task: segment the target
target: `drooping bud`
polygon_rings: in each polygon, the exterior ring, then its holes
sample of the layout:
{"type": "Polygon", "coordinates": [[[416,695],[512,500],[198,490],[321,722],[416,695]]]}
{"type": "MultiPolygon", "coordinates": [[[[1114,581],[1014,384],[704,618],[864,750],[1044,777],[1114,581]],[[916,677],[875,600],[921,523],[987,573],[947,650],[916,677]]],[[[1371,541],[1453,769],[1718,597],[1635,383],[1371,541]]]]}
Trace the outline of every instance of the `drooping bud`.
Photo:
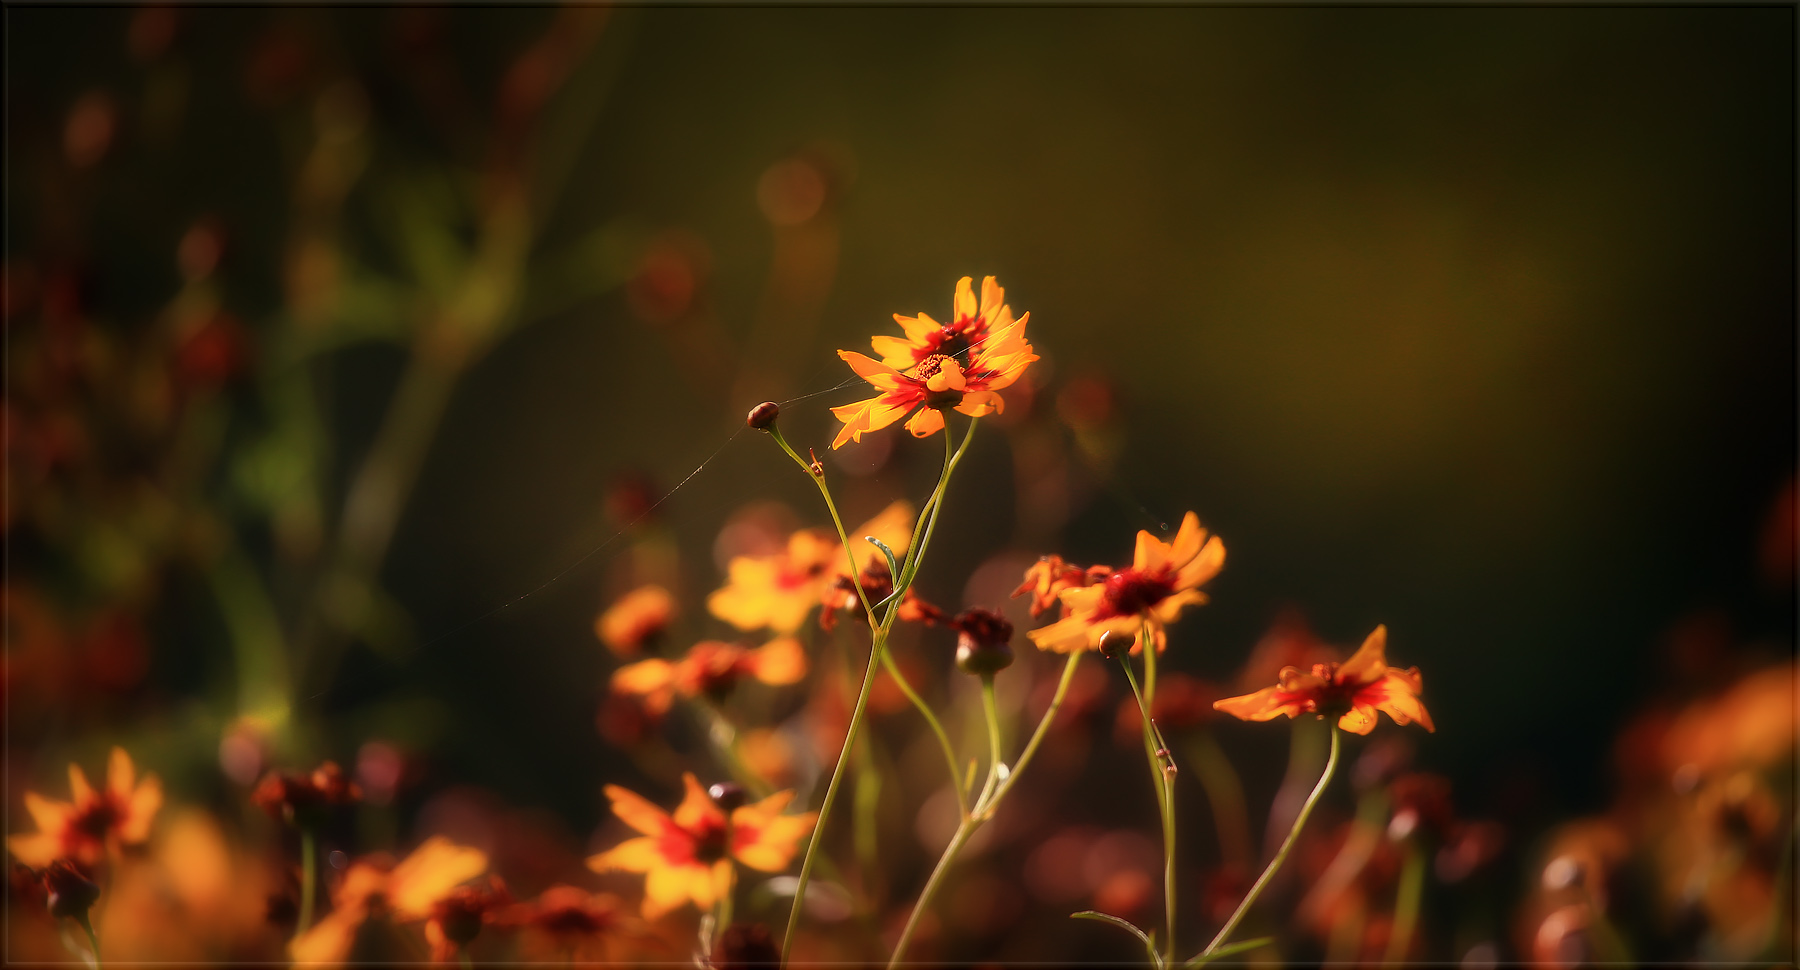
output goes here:
{"type": "Polygon", "coordinates": [[[951,623],[959,632],[956,656],[957,667],[968,673],[980,676],[990,676],[1011,665],[1015,657],[1009,643],[1013,633],[1013,626],[1002,614],[979,608],[972,608],[956,616],[951,623]]]}
{"type": "Polygon", "coordinates": [[[737,784],[729,782],[719,782],[709,787],[708,793],[716,805],[728,815],[746,803],[747,794],[743,787],[737,784]]]}
{"type": "Polygon", "coordinates": [[[48,908],[52,916],[84,920],[89,910],[99,898],[100,888],[70,861],[58,859],[51,863],[44,874],[48,908]]]}
{"type": "Polygon", "coordinates": [[[1113,631],[1103,631],[1097,650],[1105,660],[1113,660],[1118,658],[1120,650],[1119,638],[1114,637],[1113,631]]]}
{"type": "Polygon", "coordinates": [[[756,430],[767,432],[774,424],[780,412],[779,406],[773,402],[764,402],[757,405],[748,412],[746,422],[748,426],[756,430]]]}

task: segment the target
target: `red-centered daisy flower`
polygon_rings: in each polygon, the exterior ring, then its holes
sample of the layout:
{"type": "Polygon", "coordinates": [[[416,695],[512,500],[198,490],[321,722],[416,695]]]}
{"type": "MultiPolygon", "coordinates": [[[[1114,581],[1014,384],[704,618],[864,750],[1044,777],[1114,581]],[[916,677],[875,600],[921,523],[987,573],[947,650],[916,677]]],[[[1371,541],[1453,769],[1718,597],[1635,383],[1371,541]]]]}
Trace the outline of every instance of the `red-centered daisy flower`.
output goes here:
{"type": "Polygon", "coordinates": [[[1030,607],[1031,616],[1037,617],[1057,603],[1063,590],[1095,585],[1103,582],[1113,573],[1111,566],[1099,565],[1084,568],[1064,561],[1060,556],[1048,555],[1041,558],[1026,570],[1023,583],[1011,594],[1016,598],[1030,592],[1033,598],[1030,607]]]}
{"type": "Polygon", "coordinates": [[[1396,724],[1404,725],[1416,720],[1429,731],[1436,731],[1431,718],[1418,696],[1423,686],[1418,667],[1402,670],[1385,663],[1386,628],[1379,625],[1350,659],[1342,663],[1315,663],[1309,673],[1290,666],[1279,671],[1279,684],[1250,694],[1214,702],[1215,708],[1245,720],[1266,721],[1283,714],[1292,718],[1304,713],[1338,718],[1337,726],[1350,733],[1367,734],[1375,727],[1377,711],[1386,712],[1396,724]]]}
{"type": "Polygon", "coordinates": [[[675,694],[721,700],[746,676],[773,686],[793,684],[803,679],[808,669],[804,649],[794,637],[778,637],[761,647],[752,649],[721,641],[703,641],[697,644],[678,662],[650,659],[622,667],[613,673],[612,688],[616,692],[641,696],[648,711],[654,716],[666,712],[675,694]]]}
{"type": "Polygon", "coordinates": [[[954,294],[952,321],[942,324],[923,312],[914,317],[895,314],[894,319],[905,331],[906,337],[876,336],[871,339],[872,347],[886,365],[902,371],[913,368],[932,355],[945,355],[967,365],[970,350],[985,343],[990,334],[1011,327],[1015,322],[1010,309],[1004,302],[1004,289],[998,285],[995,277],[990,276],[983,279],[981,299],[978,307],[972,288],[972,278],[964,277],[958,281],[954,294]]]}
{"type": "MultiPolygon", "coordinates": [[[[1165,628],[1188,605],[1203,604],[1208,598],[1196,588],[1215,577],[1225,562],[1225,548],[1216,535],[1209,538],[1193,512],[1188,512],[1173,542],[1166,544],[1145,530],[1139,532],[1132,566],[1111,571],[1098,585],[1065,587],[1057,593],[1067,613],[1062,620],[1027,634],[1039,648],[1062,653],[1098,648],[1105,636],[1136,636],[1147,626],[1159,651],[1167,645],[1165,628]]],[[[1140,641],[1131,647],[1134,655],[1143,647],[1140,641]]]]}
{"type": "Polygon", "coordinates": [[[561,884],[546,888],[536,900],[515,906],[505,918],[506,924],[524,930],[523,955],[548,961],[554,958],[616,963],[623,962],[619,945],[625,937],[639,937],[643,929],[635,916],[627,913],[624,901],[609,893],[593,893],[576,886],[561,884]]]}
{"type": "MultiPolygon", "coordinates": [[[[827,597],[848,567],[838,537],[829,529],[804,529],[791,534],[786,551],[772,556],[737,556],[729,562],[727,584],[709,595],[706,605],[712,614],[742,630],[751,631],[767,628],[783,633],[797,632],[812,609],[827,597]]],[[[910,543],[914,517],[911,504],[901,499],[850,533],[860,570],[866,570],[880,562],[885,569],[885,557],[862,537],[873,536],[888,545],[897,556],[904,554],[910,543]]]]}
{"type": "Polygon", "coordinates": [[[94,790],[79,764],[69,764],[71,802],[54,801],[27,790],[23,802],[40,830],[31,834],[10,836],[6,843],[14,855],[29,867],[43,868],[56,858],[70,858],[92,868],[107,854],[116,855],[122,846],[145,843],[152,822],[163,801],[160,780],[152,773],[137,783],[133,761],[123,747],[112,748],[104,789],[94,790]]]}
{"type": "Polygon", "coordinates": [[[832,443],[834,449],[910,415],[905,427],[916,437],[926,437],[944,428],[943,410],[952,408],[974,418],[1003,410],[1004,401],[997,392],[1011,385],[1037,357],[1024,337],[1030,314],[999,325],[1011,313],[1003,306],[995,311],[992,330],[971,322],[967,331],[928,333],[929,322],[914,321],[920,337],[912,341],[876,338],[872,347],[890,360],[882,362],[853,351],[839,351],[839,356],[880,393],[876,397],[831,409],[844,426],[832,443]],[[936,341],[936,350],[908,363],[929,342],[936,341]],[[961,344],[967,344],[966,356],[959,356],[961,344]]]}
{"type": "Polygon", "coordinates": [[[332,895],[333,911],[290,943],[290,954],[296,964],[340,966],[350,957],[358,929],[377,910],[384,909],[401,921],[432,920],[438,903],[452,896],[458,886],[481,874],[488,867],[486,854],[476,849],[458,845],[441,836],[433,836],[397,865],[388,857],[376,857],[353,862],[332,895]]]}
{"type": "Polygon", "coordinates": [[[626,789],[611,784],[604,789],[617,816],[642,835],[589,858],[588,866],[596,871],[621,870],[646,874],[643,916],[651,920],[689,901],[704,911],[731,887],[732,860],[762,872],[780,872],[789,865],[801,840],[811,831],[817,814],[781,815],[782,809],[793,799],[793,791],[780,792],[753,804],[739,806],[728,815],[708,794],[690,772],[683,775],[686,796],[671,815],[626,789]]]}
{"type": "Polygon", "coordinates": [[[596,618],[595,625],[596,636],[618,657],[631,657],[639,655],[664,632],[676,614],[676,604],[672,595],[663,587],[651,584],[638,587],[621,597],[596,618]]]}
{"type": "Polygon", "coordinates": [[[485,926],[500,923],[512,905],[512,899],[503,881],[490,872],[484,882],[457,887],[431,904],[425,919],[424,934],[430,947],[433,963],[447,963],[455,959],[459,952],[476,938],[485,926]]]}
{"type": "Polygon", "coordinates": [[[335,762],[326,761],[308,775],[282,772],[269,772],[251,793],[251,801],[275,819],[305,826],[316,824],[319,815],[330,807],[354,803],[362,798],[361,788],[349,779],[335,762]]]}

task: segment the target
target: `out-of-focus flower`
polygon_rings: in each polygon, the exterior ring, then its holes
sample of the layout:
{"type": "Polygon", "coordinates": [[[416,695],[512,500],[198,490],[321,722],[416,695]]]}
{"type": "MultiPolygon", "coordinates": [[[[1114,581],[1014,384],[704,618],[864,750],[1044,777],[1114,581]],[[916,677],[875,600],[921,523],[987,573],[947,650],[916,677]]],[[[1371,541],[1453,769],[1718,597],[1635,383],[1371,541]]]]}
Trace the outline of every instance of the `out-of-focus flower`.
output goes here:
{"type": "MultiPolygon", "coordinates": [[[[1225,548],[1217,536],[1208,537],[1194,513],[1188,512],[1173,542],[1165,543],[1146,531],[1139,532],[1132,566],[1111,572],[1102,584],[1063,589],[1057,594],[1069,613],[1063,619],[1028,634],[1038,648],[1063,653],[1098,648],[1105,636],[1138,636],[1147,627],[1159,652],[1166,646],[1166,627],[1186,606],[1205,603],[1207,597],[1196,588],[1215,577],[1225,562],[1225,548]]],[[[1139,641],[1132,646],[1133,654],[1143,648],[1139,641]]]]}
{"type": "Polygon", "coordinates": [[[1386,665],[1386,628],[1378,625],[1352,657],[1342,664],[1315,664],[1309,674],[1289,666],[1280,672],[1278,686],[1215,702],[1213,707],[1244,720],[1265,721],[1284,714],[1293,719],[1303,713],[1336,717],[1338,728],[1357,734],[1367,734],[1375,727],[1377,710],[1385,712],[1398,724],[1404,725],[1416,720],[1430,732],[1436,729],[1418,696],[1423,682],[1417,667],[1404,670],[1386,665]]]}
{"type": "Polygon", "coordinates": [[[1110,566],[1098,565],[1084,568],[1064,561],[1060,556],[1050,555],[1042,557],[1025,571],[1024,581],[1012,594],[1015,598],[1029,593],[1033,594],[1030,609],[1032,617],[1039,616],[1058,603],[1063,590],[1086,587],[1102,583],[1114,572],[1110,566]]]}
{"type": "Polygon", "coordinates": [[[1002,410],[1005,403],[997,392],[1013,384],[1037,356],[1024,337],[1030,314],[1012,320],[1010,309],[1002,303],[1003,291],[991,277],[984,281],[982,306],[978,309],[967,277],[957,283],[954,319],[943,326],[922,313],[918,318],[895,317],[907,331],[907,337],[876,336],[871,347],[885,359],[879,361],[857,352],[839,350],[839,356],[880,393],[876,397],[831,409],[844,426],[834,440],[833,449],[912,414],[905,427],[916,437],[926,437],[944,428],[943,409],[951,408],[975,418],[1002,410]]]}
{"type": "Polygon", "coordinates": [[[958,614],[950,623],[959,633],[955,657],[956,665],[966,673],[990,678],[1013,663],[1014,657],[1010,644],[1014,631],[1012,623],[999,613],[981,608],[973,608],[958,614]]]}
{"type": "Polygon", "coordinates": [[[1664,753],[1669,769],[1709,774],[1744,767],[1779,764],[1792,755],[1800,722],[1794,699],[1800,668],[1790,662],[1749,675],[1714,700],[1694,704],[1684,711],[1664,737],[1664,753]]]}
{"type": "Polygon", "coordinates": [[[595,630],[598,637],[614,654],[623,657],[636,656],[665,631],[676,612],[676,604],[672,595],[661,586],[651,584],[636,588],[618,599],[596,619],[595,630]]]}
{"type": "Polygon", "coordinates": [[[438,903],[450,897],[457,887],[481,874],[488,867],[486,854],[477,849],[459,845],[437,835],[427,840],[396,866],[382,856],[353,862],[333,894],[333,911],[290,943],[290,954],[296,964],[340,965],[349,957],[360,926],[377,911],[387,911],[400,921],[430,920],[438,903]]]}
{"type": "MultiPolygon", "coordinates": [[[[834,630],[840,613],[861,612],[863,595],[873,604],[880,603],[893,593],[893,580],[886,563],[882,561],[871,564],[861,571],[856,581],[840,572],[821,598],[820,628],[827,632],[834,630]]],[[[903,595],[896,615],[901,621],[938,625],[948,624],[950,618],[943,610],[920,597],[910,585],[903,595]]]]}
{"type": "MultiPolygon", "coordinates": [[[[802,529],[790,535],[786,549],[772,556],[736,556],[729,561],[727,584],[707,597],[707,608],[715,616],[745,631],[769,628],[784,634],[798,630],[811,610],[829,596],[839,576],[848,569],[843,551],[835,535],[824,529],[802,529]]],[[[859,573],[881,563],[885,569],[885,558],[873,545],[859,541],[862,536],[873,536],[888,545],[896,555],[903,555],[910,544],[914,513],[909,502],[896,501],[852,533],[861,548],[854,550],[859,573]]]]}
{"type": "Polygon", "coordinates": [[[458,886],[432,904],[425,921],[424,934],[431,949],[433,962],[447,963],[479,935],[484,926],[498,922],[513,901],[505,885],[498,877],[490,873],[484,883],[458,886]]]}
{"type": "Polygon", "coordinates": [[[769,929],[760,923],[735,923],[725,929],[720,935],[712,953],[710,966],[715,970],[775,970],[781,966],[781,952],[769,929]]]}
{"type": "Polygon", "coordinates": [[[804,650],[797,639],[783,636],[754,649],[720,641],[704,641],[694,645],[682,659],[673,663],[660,659],[644,660],[618,669],[611,680],[614,692],[643,696],[648,712],[659,715],[667,710],[675,694],[719,700],[727,696],[743,677],[748,676],[772,686],[793,684],[804,678],[808,667],[804,650]]]}
{"type": "Polygon", "coordinates": [[[251,795],[251,801],[272,817],[290,824],[309,827],[318,823],[320,814],[332,806],[345,805],[361,800],[361,788],[347,776],[335,762],[326,761],[309,774],[271,772],[263,778],[251,795]]]}
{"type": "Polygon", "coordinates": [[[685,798],[671,815],[626,789],[610,784],[605,789],[617,817],[642,834],[588,860],[589,867],[599,872],[619,870],[646,874],[643,914],[649,920],[691,901],[703,911],[731,887],[733,859],[752,869],[775,873],[787,868],[800,842],[811,830],[817,814],[781,815],[795,793],[785,790],[755,803],[738,807],[728,815],[690,773],[684,773],[685,798]]]}
{"type": "Polygon", "coordinates": [[[572,885],[555,885],[546,889],[533,901],[516,905],[503,917],[506,923],[523,931],[527,938],[523,944],[527,954],[614,962],[612,945],[621,932],[637,932],[636,918],[625,912],[624,902],[612,894],[591,892],[572,885]]]}
{"type": "Polygon", "coordinates": [[[52,860],[43,876],[48,909],[52,916],[85,921],[89,910],[99,898],[100,892],[98,885],[74,863],[65,859],[52,860]]]}
{"type": "Polygon", "coordinates": [[[68,858],[92,867],[108,853],[116,855],[121,846],[141,844],[147,839],[152,822],[163,801],[160,780],[152,773],[137,782],[132,759],[122,747],[112,748],[105,787],[95,791],[78,764],[69,764],[71,802],[53,801],[28,790],[23,799],[39,830],[34,834],[9,836],[7,846],[20,861],[39,868],[58,858],[68,858]]]}

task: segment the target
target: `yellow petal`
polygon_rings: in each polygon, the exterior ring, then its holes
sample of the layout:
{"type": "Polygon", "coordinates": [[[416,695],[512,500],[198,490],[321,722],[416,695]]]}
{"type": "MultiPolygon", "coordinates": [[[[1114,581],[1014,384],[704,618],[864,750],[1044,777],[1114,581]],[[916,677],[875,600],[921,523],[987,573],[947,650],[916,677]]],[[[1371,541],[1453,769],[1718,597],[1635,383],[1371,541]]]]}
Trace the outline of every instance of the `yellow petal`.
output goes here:
{"type": "Polygon", "coordinates": [[[929,436],[943,429],[945,425],[941,412],[933,408],[921,408],[905,425],[906,429],[915,437],[921,438],[929,436]]]}
{"type": "Polygon", "coordinates": [[[977,304],[972,288],[972,278],[964,276],[956,284],[953,302],[953,322],[957,323],[976,317],[978,312],[977,304]]]}
{"type": "Polygon", "coordinates": [[[148,839],[150,828],[163,800],[163,793],[160,779],[154,774],[146,774],[124,803],[126,807],[125,815],[119,822],[118,836],[121,842],[128,845],[140,844],[148,839]]]}
{"type": "Polygon", "coordinates": [[[971,417],[982,417],[992,413],[1002,412],[1004,408],[1004,400],[994,391],[972,391],[965,394],[955,410],[971,417]]]}
{"type": "Polygon", "coordinates": [[[705,789],[691,772],[684,772],[683,779],[685,794],[682,802],[673,812],[673,820],[676,825],[688,831],[697,830],[711,819],[722,826],[725,820],[722,812],[713,801],[705,789]]]}
{"type": "Polygon", "coordinates": [[[7,848],[21,863],[36,868],[43,868],[62,854],[61,839],[56,835],[47,831],[28,834],[9,836],[7,840],[7,848]]]}
{"type": "Polygon", "coordinates": [[[107,788],[110,794],[122,804],[129,801],[135,786],[135,767],[130,756],[123,747],[116,746],[111,749],[107,775],[107,788]]]}
{"type": "Polygon", "coordinates": [[[77,806],[86,806],[92,804],[95,800],[95,793],[84,772],[78,764],[71,762],[68,771],[72,803],[77,806]]]}
{"type": "Polygon", "coordinates": [[[673,678],[674,668],[667,660],[651,659],[627,665],[615,671],[611,679],[611,687],[615,691],[637,695],[648,695],[668,688],[673,678]]]}
{"type": "Polygon", "coordinates": [[[603,790],[611,801],[613,813],[630,827],[644,835],[661,836],[672,821],[667,813],[635,793],[616,785],[606,785],[603,790]]]}
{"type": "Polygon", "coordinates": [[[1385,625],[1379,625],[1368,637],[1352,657],[1340,666],[1337,676],[1338,683],[1350,685],[1371,684],[1379,680],[1386,673],[1387,663],[1385,658],[1386,634],[1385,625]]]}
{"type": "Polygon", "coordinates": [[[597,872],[617,870],[639,873],[646,873],[659,866],[668,865],[667,861],[660,849],[660,839],[650,836],[641,836],[623,842],[609,850],[589,857],[587,861],[588,867],[597,872]]]}
{"type": "Polygon", "coordinates": [[[389,883],[388,900],[403,918],[424,918],[432,904],[446,896],[456,886],[481,874],[487,867],[487,855],[480,850],[456,844],[444,836],[434,836],[421,845],[395,868],[389,883]]]}
{"type": "Polygon", "coordinates": [[[366,915],[361,911],[334,910],[289,944],[289,953],[295,965],[318,966],[341,966],[349,956],[358,927],[366,915]]]}
{"type": "Polygon", "coordinates": [[[897,556],[903,556],[909,547],[915,518],[914,509],[910,502],[903,499],[894,501],[874,517],[860,525],[856,531],[851,533],[853,545],[860,543],[862,550],[858,558],[861,568],[868,568],[877,562],[885,564],[885,556],[869,543],[862,541],[862,537],[873,536],[888,545],[897,556]]]}
{"type": "Polygon", "coordinates": [[[911,367],[914,363],[914,344],[903,338],[884,335],[871,337],[871,345],[876,354],[880,356],[882,363],[899,370],[911,367]]]}
{"type": "Polygon", "coordinates": [[[884,390],[894,389],[904,383],[904,379],[895,368],[857,352],[851,351],[839,351],[839,356],[859,375],[875,387],[884,390]]]}
{"type": "Polygon", "coordinates": [[[807,659],[803,648],[799,641],[792,637],[779,637],[754,650],[750,651],[746,658],[752,675],[764,683],[778,686],[796,683],[804,679],[807,669],[807,659]]]}

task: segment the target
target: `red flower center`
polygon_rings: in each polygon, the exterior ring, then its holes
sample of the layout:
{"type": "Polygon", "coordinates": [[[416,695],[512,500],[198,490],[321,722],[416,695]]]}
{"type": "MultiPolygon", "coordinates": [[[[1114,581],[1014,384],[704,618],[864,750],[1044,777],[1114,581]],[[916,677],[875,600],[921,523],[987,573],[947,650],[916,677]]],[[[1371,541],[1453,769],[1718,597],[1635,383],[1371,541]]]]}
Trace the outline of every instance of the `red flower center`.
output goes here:
{"type": "Polygon", "coordinates": [[[120,820],[123,814],[111,797],[104,796],[84,809],[71,820],[70,827],[85,836],[97,841],[103,840],[107,834],[120,820]]]}
{"type": "Polygon", "coordinates": [[[709,865],[724,858],[728,852],[727,829],[722,821],[709,818],[702,821],[700,829],[691,833],[694,837],[693,857],[698,861],[709,865]]]}
{"type": "Polygon", "coordinates": [[[1173,577],[1159,574],[1150,574],[1134,569],[1125,569],[1114,573],[1104,581],[1104,596],[1099,614],[1101,618],[1143,614],[1174,592],[1173,577]]]}

